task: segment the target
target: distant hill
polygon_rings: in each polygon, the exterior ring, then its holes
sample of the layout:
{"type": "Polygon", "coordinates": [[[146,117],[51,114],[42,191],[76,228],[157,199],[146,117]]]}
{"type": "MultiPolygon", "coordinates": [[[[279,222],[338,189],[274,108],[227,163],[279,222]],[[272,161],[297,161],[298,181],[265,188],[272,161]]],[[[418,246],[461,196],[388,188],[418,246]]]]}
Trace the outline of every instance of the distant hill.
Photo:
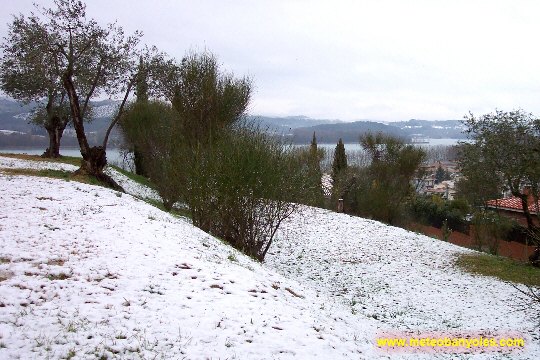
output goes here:
{"type": "Polygon", "coordinates": [[[324,124],[341,124],[345,122],[338,120],[314,119],[304,116],[273,117],[254,115],[248,116],[248,121],[252,121],[260,125],[263,129],[267,129],[272,132],[282,135],[292,135],[294,129],[319,125],[324,124]]]}
{"type": "Polygon", "coordinates": [[[412,120],[391,123],[391,125],[398,127],[402,130],[403,133],[410,135],[418,134],[425,137],[434,138],[444,138],[465,139],[466,137],[462,130],[466,129],[460,120],[424,120],[410,119],[412,120]]]}
{"type": "MultiPolygon", "coordinates": [[[[23,105],[9,98],[0,97],[0,147],[4,148],[21,146],[28,147],[48,147],[48,139],[46,130],[29,122],[30,117],[37,104],[33,103],[23,105]]],[[[102,101],[96,101],[91,103],[94,116],[93,120],[85,124],[85,129],[87,133],[89,142],[93,145],[100,143],[119,102],[112,100],[104,100],[102,101]]],[[[62,146],[78,146],[74,130],[68,125],[62,138],[62,146]]],[[[115,145],[119,143],[119,134],[113,131],[110,144],[115,145]]]]}
{"type": "Polygon", "coordinates": [[[407,121],[395,122],[385,124],[380,122],[370,121],[343,122],[332,124],[327,124],[296,128],[292,132],[292,142],[299,144],[304,144],[310,142],[315,131],[318,143],[337,143],[340,137],[345,143],[357,143],[361,134],[370,132],[375,133],[380,132],[402,138],[408,142],[414,137],[433,138],[437,139],[444,138],[464,139],[463,126],[459,120],[449,120],[433,121],[412,119],[407,121]]]}
{"type": "Polygon", "coordinates": [[[393,126],[375,122],[365,121],[358,121],[354,122],[335,124],[325,124],[298,128],[293,130],[292,139],[293,142],[298,144],[309,143],[311,140],[314,132],[316,133],[317,141],[320,143],[337,143],[340,137],[345,143],[358,142],[359,136],[364,133],[371,132],[375,133],[380,132],[396,136],[402,136],[399,128],[393,126]]]}

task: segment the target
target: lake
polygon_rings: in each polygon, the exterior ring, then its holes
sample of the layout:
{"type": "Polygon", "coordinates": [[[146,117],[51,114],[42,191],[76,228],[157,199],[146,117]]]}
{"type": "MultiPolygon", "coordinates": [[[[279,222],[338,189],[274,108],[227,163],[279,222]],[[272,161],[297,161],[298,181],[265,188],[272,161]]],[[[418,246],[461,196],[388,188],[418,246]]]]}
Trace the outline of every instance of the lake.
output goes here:
{"type": "MultiPolygon", "coordinates": [[[[428,143],[416,144],[416,145],[424,147],[437,146],[448,146],[457,145],[459,141],[467,141],[463,139],[444,138],[440,139],[433,139],[429,138],[428,143]]],[[[352,151],[361,150],[361,147],[359,143],[346,143],[344,144],[346,151],[352,151]]],[[[324,143],[322,144],[318,144],[318,147],[334,150],[337,144],[328,144],[324,143]]],[[[304,145],[298,145],[301,146],[309,146],[309,143],[304,145]]]]}
{"type": "MultiPolygon", "coordinates": [[[[107,149],[107,159],[110,164],[115,165],[127,170],[133,170],[133,163],[132,158],[129,153],[127,159],[125,158],[123,150],[115,148],[107,149]]],[[[350,163],[359,163],[363,161],[360,153],[362,153],[360,143],[347,143],[344,144],[350,163]]],[[[0,148],[0,153],[12,153],[34,155],[41,155],[45,149],[41,148],[15,147],[10,148],[0,148]]],[[[418,146],[426,147],[435,146],[446,146],[457,145],[458,141],[464,141],[459,139],[428,139],[430,143],[424,144],[418,144],[418,146]]],[[[323,166],[325,169],[330,166],[333,158],[333,154],[336,144],[318,144],[318,147],[326,150],[326,155],[324,160],[323,158],[323,166]]],[[[79,148],[69,147],[61,147],[60,154],[66,156],[81,157],[79,148]]],[[[310,145],[309,144],[293,146],[306,147],[310,145]]]]}

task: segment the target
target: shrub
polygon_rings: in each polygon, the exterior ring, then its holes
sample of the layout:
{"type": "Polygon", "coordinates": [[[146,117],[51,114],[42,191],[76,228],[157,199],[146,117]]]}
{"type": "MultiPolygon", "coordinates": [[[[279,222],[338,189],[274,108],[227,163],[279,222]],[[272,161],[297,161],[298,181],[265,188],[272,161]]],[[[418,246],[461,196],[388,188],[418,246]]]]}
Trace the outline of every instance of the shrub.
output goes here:
{"type": "Polygon", "coordinates": [[[175,202],[180,200],[180,194],[175,186],[177,173],[172,167],[173,159],[184,156],[186,150],[180,138],[179,125],[177,121],[177,114],[170,104],[158,101],[151,101],[147,102],[137,102],[129,106],[121,122],[122,131],[132,144],[136,145],[138,151],[146,161],[144,163],[145,173],[151,180],[163,200],[164,207],[169,211],[175,202]]]}
{"type": "Polygon", "coordinates": [[[391,224],[395,224],[403,220],[403,206],[407,199],[415,193],[411,183],[420,165],[425,157],[425,153],[422,149],[406,144],[399,139],[379,133],[374,135],[370,134],[363,135],[360,139],[361,145],[370,158],[371,162],[366,168],[357,168],[344,176],[346,183],[338,185],[343,187],[343,194],[346,206],[350,212],[361,216],[370,217],[391,224]]]}
{"type": "Polygon", "coordinates": [[[486,250],[493,255],[497,255],[500,241],[506,238],[514,226],[515,222],[507,217],[501,216],[494,212],[490,211],[476,211],[473,216],[472,223],[474,226],[474,239],[476,248],[483,251],[486,250]]]}
{"type": "Polygon", "coordinates": [[[310,193],[314,193],[302,171],[301,162],[278,141],[265,135],[257,129],[252,127],[237,128],[224,136],[209,149],[199,154],[199,164],[193,164],[197,169],[192,175],[190,192],[185,194],[186,200],[192,210],[194,223],[201,228],[222,238],[247,254],[262,261],[267,252],[282,221],[291,215],[299,206],[296,201],[305,202],[310,193]]]}
{"type": "Polygon", "coordinates": [[[468,233],[468,222],[464,219],[469,210],[467,203],[462,200],[454,200],[448,201],[436,196],[430,197],[417,197],[410,200],[408,206],[408,210],[413,220],[418,222],[438,228],[442,228],[445,223],[447,228],[464,233],[468,233]]]}

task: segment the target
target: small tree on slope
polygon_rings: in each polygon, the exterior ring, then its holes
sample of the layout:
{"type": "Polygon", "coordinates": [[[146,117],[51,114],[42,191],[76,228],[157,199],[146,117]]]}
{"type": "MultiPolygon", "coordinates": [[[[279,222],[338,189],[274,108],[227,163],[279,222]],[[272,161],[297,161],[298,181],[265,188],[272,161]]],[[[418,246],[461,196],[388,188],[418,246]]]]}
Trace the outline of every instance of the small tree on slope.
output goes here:
{"type": "Polygon", "coordinates": [[[347,169],[347,158],[344,145],[342,139],[340,138],[335,149],[334,153],[334,157],[332,165],[332,178],[335,183],[342,172],[347,169]]]}

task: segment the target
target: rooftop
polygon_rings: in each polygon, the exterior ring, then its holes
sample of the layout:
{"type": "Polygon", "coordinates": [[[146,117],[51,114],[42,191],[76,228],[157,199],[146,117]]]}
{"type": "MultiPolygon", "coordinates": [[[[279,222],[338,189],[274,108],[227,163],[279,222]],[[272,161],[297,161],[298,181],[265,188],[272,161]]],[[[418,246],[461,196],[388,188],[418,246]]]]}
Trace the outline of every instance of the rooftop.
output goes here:
{"type": "MultiPolygon", "coordinates": [[[[523,207],[520,198],[516,197],[510,197],[508,198],[496,199],[487,201],[488,207],[512,211],[523,212],[523,207]]],[[[528,209],[531,214],[536,214],[540,205],[539,203],[535,203],[534,201],[529,199],[528,204],[528,209]]]]}

